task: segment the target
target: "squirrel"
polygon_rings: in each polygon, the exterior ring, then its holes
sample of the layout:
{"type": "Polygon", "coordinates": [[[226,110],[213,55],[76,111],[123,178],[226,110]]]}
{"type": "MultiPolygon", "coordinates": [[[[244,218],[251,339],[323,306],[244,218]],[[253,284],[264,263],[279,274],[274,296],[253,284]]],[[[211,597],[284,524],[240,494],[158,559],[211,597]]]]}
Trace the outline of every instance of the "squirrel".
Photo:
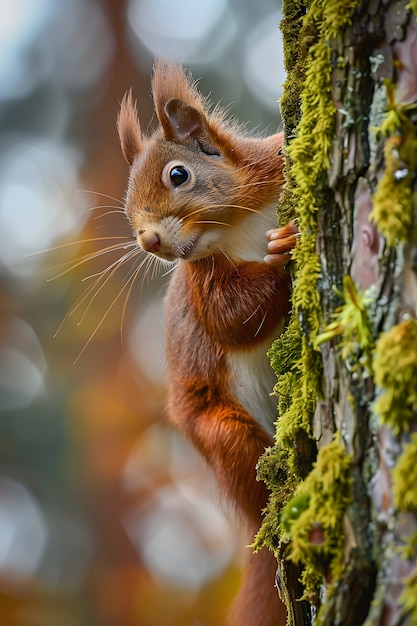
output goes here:
{"type": "MultiPolygon", "coordinates": [[[[175,264],[166,297],[165,330],[169,379],[167,403],[168,417],[201,453],[212,469],[221,494],[245,524],[251,539],[259,528],[268,496],[266,486],[256,478],[256,465],[260,456],[273,442],[273,424],[276,419],[276,403],[271,396],[275,376],[265,352],[282,328],[290,307],[290,275],[286,267],[297,238],[296,223],[290,222],[283,228],[276,228],[276,202],[284,183],[282,146],[283,133],[262,137],[251,137],[218,106],[211,109],[188,74],[178,65],[159,60],[153,69],[152,92],[159,127],[148,137],[142,132],[131,90],[122,99],[117,125],[122,152],[130,167],[126,196],[125,210],[135,232],[138,244],[145,252],[175,264]]],[[[259,553],[249,555],[241,587],[231,609],[228,623],[232,626],[276,626],[286,624],[285,608],[275,587],[276,558],[264,547],[259,553]]]]}

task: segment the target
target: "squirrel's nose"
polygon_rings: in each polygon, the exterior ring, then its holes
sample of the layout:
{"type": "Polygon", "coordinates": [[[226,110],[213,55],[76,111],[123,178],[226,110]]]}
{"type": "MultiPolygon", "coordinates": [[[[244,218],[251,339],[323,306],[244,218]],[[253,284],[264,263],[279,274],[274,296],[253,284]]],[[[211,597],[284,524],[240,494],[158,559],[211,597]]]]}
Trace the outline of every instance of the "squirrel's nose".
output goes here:
{"type": "Polygon", "coordinates": [[[161,244],[161,238],[157,232],[139,231],[138,234],[138,243],[142,249],[148,252],[156,252],[160,250],[161,244]]]}

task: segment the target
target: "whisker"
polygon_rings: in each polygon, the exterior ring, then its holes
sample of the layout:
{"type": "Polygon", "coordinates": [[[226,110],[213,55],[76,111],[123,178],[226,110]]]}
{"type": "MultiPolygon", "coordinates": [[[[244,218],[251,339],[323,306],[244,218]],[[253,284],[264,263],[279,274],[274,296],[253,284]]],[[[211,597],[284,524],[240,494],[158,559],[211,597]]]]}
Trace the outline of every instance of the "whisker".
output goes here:
{"type": "MultiPolygon", "coordinates": [[[[108,211],[99,215],[94,216],[94,220],[97,220],[102,218],[106,216],[117,214],[121,214],[125,216],[126,216],[124,209],[122,209],[114,207],[114,209],[110,211],[108,211]]],[[[103,206],[101,207],[94,207],[94,209],[97,208],[106,208],[103,206]]]]}
{"type": "MultiPolygon", "coordinates": [[[[215,269],[215,257],[216,256],[212,255],[212,267],[210,277],[210,282],[213,278],[215,269]]],[[[223,254],[224,254],[222,250],[220,250],[223,254]]]]}
{"type": "Polygon", "coordinates": [[[217,208],[233,208],[242,209],[251,212],[255,213],[259,213],[259,210],[248,207],[243,205],[235,204],[211,204],[208,209],[217,208]]]}
{"type": "Polygon", "coordinates": [[[145,264],[143,276],[140,285],[140,289],[143,290],[144,286],[145,278],[149,286],[155,275],[162,262],[162,260],[153,255],[146,255],[144,261],[144,266],[145,264]],[[151,269],[153,274],[150,276],[151,269]]]}
{"type": "Polygon", "coordinates": [[[94,294],[91,298],[86,307],[77,325],[81,324],[87,313],[98,295],[105,286],[111,279],[117,271],[128,259],[137,254],[138,250],[131,250],[119,259],[108,267],[104,272],[100,273],[97,280],[94,284],[94,288],[97,284],[97,289],[94,294]],[[101,285],[98,285],[101,280],[101,285]]]}
{"type": "Polygon", "coordinates": [[[234,208],[246,210],[250,212],[259,213],[259,211],[250,207],[245,206],[243,205],[218,203],[220,204],[211,204],[207,207],[201,207],[191,212],[184,213],[184,217],[189,218],[196,214],[212,209],[221,209],[234,208]]]}
{"type": "Polygon", "coordinates": [[[128,302],[130,298],[135,282],[143,265],[143,261],[142,261],[129,278],[127,283],[129,286],[128,290],[125,296],[121,314],[120,327],[120,335],[121,343],[123,351],[127,351],[124,344],[123,331],[127,309],[128,302]]]}
{"type": "Polygon", "coordinates": [[[152,271],[151,280],[152,282],[154,280],[157,273],[160,270],[161,266],[164,267],[164,262],[163,260],[158,258],[159,257],[151,257],[150,263],[152,267],[152,271]]]}
{"type": "Polygon", "coordinates": [[[264,315],[258,328],[254,335],[255,338],[259,333],[265,321],[267,314],[267,310],[266,310],[264,315]]]}
{"type": "Polygon", "coordinates": [[[213,220],[197,220],[193,222],[196,224],[214,224],[226,226],[231,226],[233,225],[224,222],[213,220]]]}
{"type": "Polygon", "coordinates": [[[108,208],[114,209],[122,213],[125,213],[123,207],[120,207],[116,205],[111,205],[101,204],[103,205],[98,205],[86,208],[81,211],[84,213],[88,213],[96,210],[108,208]]]}
{"type": "Polygon", "coordinates": [[[256,313],[259,309],[261,305],[259,304],[249,317],[245,320],[244,319],[243,324],[246,324],[256,313]]]}
{"type": "Polygon", "coordinates": [[[249,169],[254,167],[254,163],[249,162],[236,169],[236,172],[242,172],[244,170],[249,169]]]}
{"type": "Polygon", "coordinates": [[[128,283],[129,285],[127,293],[126,293],[122,310],[121,321],[120,325],[121,343],[124,350],[125,350],[123,335],[124,322],[126,314],[128,302],[136,280],[145,263],[145,269],[139,289],[143,289],[144,281],[148,276],[151,266],[153,274],[162,265],[167,265],[172,266],[161,276],[163,276],[177,268],[178,262],[173,262],[165,261],[153,255],[146,255],[137,268],[134,269],[130,276],[128,276],[128,283]]]}
{"type": "Polygon", "coordinates": [[[223,249],[219,248],[220,251],[226,259],[232,266],[236,271],[237,269],[237,268],[235,264],[231,258],[225,253],[223,249]]]}
{"type": "MultiPolygon", "coordinates": [[[[137,246],[136,241],[132,241],[128,243],[119,244],[115,244],[107,247],[100,250],[89,253],[81,257],[75,262],[65,269],[56,275],[48,279],[48,282],[54,281],[72,271],[78,267],[89,261],[114,251],[126,249],[130,247],[137,246]]],[[[68,263],[62,263],[61,265],[68,265],[68,263]]]]}
{"type": "Polygon", "coordinates": [[[250,187],[255,187],[264,185],[271,185],[271,181],[269,180],[266,180],[262,181],[250,182],[237,186],[236,188],[237,190],[246,189],[250,187]]]}
{"type": "Polygon", "coordinates": [[[80,240],[75,240],[61,244],[32,253],[25,255],[25,258],[29,258],[41,255],[42,254],[46,254],[57,251],[77,245],[80,245],[93,242],[104,241],[104,240],[127,239],[127,235],[121,236],[111,236],[88,238],[80,240]]]}
{"type": "Polygon", "coordinates": [[[82,209],[81,213],[85,214],[89,214],[95,211],[106,209],[112,209],[111,211],[107,211],[104,213],[100,213],[92,218],[96,220],[108,215],[115,214],[121,214],[127,218],[127,216],[124,207],[120,207],[116,205],[108,205],[102,204],[104,205],[98,205],[82,209]]]}
{"type": "Polygon", "coordinates": [[[185,212],[186,210],[184,212],[184,216],[186,216],[188,218],[196,214],[203,212],[207,210],[207,207],[201,207],[191,212],[185,212]]]}
{"type": "MultiPolygon", "coordinates": [[[[71,307],[62,320],[54,334],[53,337],[57,336],[67,319],[73,315],[100,284],[101,281],[103,281],[104,275],[111,269],[114,264],[112,264],[97,277],[93,284],[88,286],[78,298],[77,300],[71,307]]],[[[140,252],[140,250],[131,250],[128,254],[140,252]]],[[[118,259],[118,268],[124,263],[121,263],[121,259],[118,259]]],[[[128,255],[124,255],[125,257],[128,255]]]]}
{"type": "MultiPolygon", "coordinates": [[[[104,274],[113,267],[119,263],[124,259],[130,256],[134,256],[135,254],[138,250],[134,249],[129,251],[121,257],[112,263],[103,270],[101,270],[93,274],[86,276],[82,278],[82,282],[89,280],[98,276],[102,276],[104,274]]],[[[122,247],[126,249],[126,246],[122,247]]],[[[100,252],[97,256],[99,256],[100,252]]]]}
{"type": "Polygon", "coordinates": [[[132,254],[132,258],[139,257],[140,263],[136,266],[134,265],[130,267],[123,279],[123,281],[129,281],[131,278],[133,274],[134,274],[144,266],[148,260],[147,257],[148,255],[140,248],[138,248],[135,252],[135,254],[132,254]]]}
{"type": "Polygon", "coordinates": [[[124,283],[120,290],[117,293],[101,318],[99,322],[87,341],[82,349],[74,361],[74,364],[76,364],[87,348],[90,344],[97,333],[110,312],[114,305],[125,290],[129,285],[130,280],[128,283],[124,283]]]}
{"type": "Polygon", "coordinates": [[[164,277],[168,275],[175,270],[178,266],[180,262],[180,261],[176,262],[173,262],[170,268],[169,266],[168,269],[160,276],[164,277]]]}
{"type": "Polygon", "coordinates": [[[116,202],[122,206],[124,206],[124,202],[121,200],[113,196],[101,192],[97,192],[92,190],[78,189],[76,192],[89,194],[96,195],[108,198],[115,201],[116,202]]]}

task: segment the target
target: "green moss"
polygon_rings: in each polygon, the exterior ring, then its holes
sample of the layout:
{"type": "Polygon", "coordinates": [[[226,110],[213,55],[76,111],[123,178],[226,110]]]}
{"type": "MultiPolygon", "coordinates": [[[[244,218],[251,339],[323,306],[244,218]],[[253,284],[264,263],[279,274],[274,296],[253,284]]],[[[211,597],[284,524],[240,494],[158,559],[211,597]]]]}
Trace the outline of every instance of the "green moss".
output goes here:
{"type": "Polygon", "coordinates": [[[271,363],[277,374],[277,382],[274,390],[278,398],[278,405],[279,419],[277,423],[275,440],[277,448],[285,450],[288,472],[298,477],[304,473],[300,466],[300,451],[297,446],[297,440],[300,432],[311,436],[311,418],[313,414],[317,398],[320,394],[321,372],[321,355],[316,351],[311,349],[306,337],[300,331],[298,320],[294,317],[285,333],[276,340],[270,352],[271,363]]]}
{"type": "Polygon", "coordinates": [[[319,330],[322,315],[318,284],[321,268],[316,246],[319,213],[326,210],[325,195],[328,188],[328,175],[335,129],[335,106],[332,99],[332,65],[330,41],[343,36],[343,31],[350,23],[357,0],[341,3],[337,0],[315,0],[309,1],[285,0],[282,26],[286,67],[288,74],[281,109],[286,135],[286,187],[280,199],[279,214],[281,224],[295,215],[302,235],[294,252],[293,312],[287,330],[274,344],[270,352],[271,362],[278,376],[275,392],[278,397],[279,418],[277,423],[275,446],[266,453],[259,462],[258,475],[272,491],[264,523],[255,540],[256,550],[266,544],[278,555],[280,542],[290,533],[291,558],[304,566],[303,580],[309,594],[322,582],[323,571],[329,568],[334,575],[341,566],[344,537],[342,521],[349,498],[350,480],[345,474],[350,462],[342,447],[335,441],[321,450],[314,469],[310,472],[315,445],[311,443],[311,425],[317,401],[321,394],[322,370],[321,354],[314,342],[319,330]],[[291,499],[294,494],[298,497],[295,502],[291,499]],[[317,541],[322,535],[323,543],[317,541]]]}
{"type": "Polygon", "coordinates": [[[271,493],[269,503],[264,518],[263,523],[254,540],[253,545],[255,552],[265,546],[277,555],[282,534],[280,527],[279,513],[285,503],[291,496],[298,482],[294,473],[288,473],[287,458],[286,449],[274,447],[267,450],[261,459],[258,465],[258,479],[264,481],[271,493]]]}
{"type": "MultiPolygon", "coordinates": [[[[396,325],[388,332],[381,335],[376,346],[374,364],[374,379],[379,388],[379,396],[374,406],[374,410],[382,422],[390,426],[395,434],[407,432],[417,416],[417,321],[412,318],[396,325]]],[[[398,512],[413,514],[417,520],[417,433],[413,433],[409,442],[404,448],[392,472],[394,506],[398,512]]],[[[410,624],[417,626],[417,580],[415,575],[408,578],[400,600],[404,612],[410,614],[410,624]]],[[[417,559],[417,530],[407,539],[403,558],[417,559]]]]}
{"type": "Polygon", "coordinates": [[[288,153],[291,160],[291,177],[294,182],[293,194],[300,231],[303,235],[298,243],[293,255],[296,266],[296,276],[293,295],[293,302],[296,313],[303,316],[303,324],[313,339],[319,330],[321,311],[317,284],[320,273],[320,263],[316,250],[317,212],[323,207],[323,196],[322,189],[327,185],[327,173],[330,166],[330,150],[333,137],[335,108],[331,96],[331,77],[330,48],[325,42],[319,42],[311,47],[307,58],[305,80],[301,106],[301,118],[297,135],[288,148],[288,153]]]}
{"type": "MultiPolygon", "coordinates": [[[[413,433],[410,441],[405,447],[392,472],[394,505],[397,511],[413,514],[417,518],[417,467],[416,463],[417,455],[417,433],[413,433]]],[[[406,586],[400,598],[400,602],[404,613],[410,613],[410,622],[413,626],[417,626],[417,577],[414,575],[405,580],[406,586]]],[[[417,555],[417,530],[407,540],[403,552],[404,557],[416,561],[417,555]]]]}
{"type": "Polygon", "coordinates": [[[409,114],[416,108],[417,104],[396,104],[394,96],[394,86],[387,80],[386,85],[388,108],[386,115],[378,131],[385,139],[384,150],[385,168],[373,198],[373,207],[370,218],[374,220],[378,229],[385,237],[389,245],[394,245],[406,241],[412,233],[413,218],[414,212],[412,187],[417,166],[417,136],[416,127],[410,119],[409,114]]]}
{"type": "MultiPolygon", "coordinates": [[[[383,234],[390,246],[395,245],[408,239],[413,222],[413,203],[412,182],[416,158],[413,153],[410,158],[405,158],[404,154],[409,147],[410,139],[395,136],[386,140],[384,147],[385,169],[373,198],[373,209],[370,216],[375,222],[379,231],[383,234]]],[[[411,140],[414,153],[416,145],[414,136],[411,140]]]]}
{"type": "Polygon", "coordinates": [[[399,510],[405,511],[417,514],[417,466],[416,462],[417,456],[417,432],[411,436],[411,441],[405,447],[392,473],[393,483],[393,492],[395,507],[399,510]]]}
{"type": "Polygon", "coordinates": [[[344,518],[351,499],[351,487],[350,468],[352,460],[336,438],[334,441],[320,449],[316,463],[305,481],[298,486],[292,499],[288,502],[281,515],[281,523],[290,541],[288,548],[288,558],[303,566],[303,579],[306,595],[314,595],[324,575],[336,578],[342,573],[344,558],[344,518]]]}
{"type": "Polygon", "coordinates": [[[278,382],[275,390],[279,399],[279,418],[276,434],[276,450],[287,450],[288,473],[299,477],[297,463],[297,436],[300,430],[310,434],[310,425],[317,397],[320,393],[322,367],[320,354],[311,343],[318,331],[321,312],[317,283],[320,272],[320,263],[315,248],[317,224],[317,213],[320,208],[320,182],[325,185],[329,160],[329,154],[334,126],[334,107],[330,96],[331,84],[330,47],[318,44],[309,52],[301,108],[302,115],[297,135],[288,148],[289,155],[292,202],[295,207],[300,230],[303,234],[294,252],[295,268],[295,278],[293,296],[294,315],[286,333],[276,341],[270,353],[271,361],[278,375],[278,382]],[[299,319],[303,319],[305,330],[300,328],[299,319]]]}
{"type": "Polygon", "coordinates": [[[299,121],[300,113],[300,97],[302,86],[304,73],[303,66],[303,61],[305,54],[305,50],[300,44],[300,33],[302,29],[306,8],[303,3],[289,0],[283,0],[283,10],[284,18],[281,23],[281,28],[283,40],[284,64],[287,75],[282,96],[280,102],[281,115],[284,121],[287,141],[291,137],[299,121]]]}
{"type": "Polygon", "coordinates": [[[303,513],[308,510],[310,503],[311,497],[309,493],[304,492],[294,496],[286,505],[283,509],[281,515],[281,524],[283,532],[288,536],[291,534],[291,526],[301,515],[303,513]]]}
{"type": "MultiPolygon", "coordinates": [[[[334,132],[335,110],[331,95],[332,81],[332,71],[330,47],[327,42],[350,20],[351,7],[340,10],[338,2],[311,1],[303,23],[301,42],[299,36],[301,16],[305,13],[305,3],[286,0],[284,6],[285,14],[283,22],[284,41],[289,47],[286,58],[288,66],[295,72],[301,54],[304,70],[295,75],[298,80],[297,93],[301,88],[301,116],[296,135],[288,145],[287,186],[282,203],[294,210],[302,235],[294,252],[294,265],[293,316],[287,332],[274,345],[269,355],[279,377],[276,390],[279,400],[279,419],[277,427],[276,444],[278,450],[284,449],[288,450],[288,466],[290,472],[296,471],[296,449],[295,442],[298,431],[302,429],[308,433],[317,398],[320,394],[322,366],[320,352],[312,345],[320,326],[321,308],[317,284],[321,268],[316,249],[317,215],[323,209],[324,197],[323,191],[328,183],[327,174],[330,164],[330,155],[334,132]],[[297,60],[292,62],[290,53],[297,44],[297,60]],[[337,14],[337,23],[333,24],[328,16],[337,14]],[[335,4],[329,15],[329,4],[335,4]],[[318,40],[310,46],[313,36],[318,40]]],[[[298,98],[293,98],[293,106],[298,105],[298,98]]]]}
{"type": "MultiPolygon", "coordinates": [[[[406,8],[409,9],[411,9],[415,16],[417,17],[417,0],[410,0],[406,8]]],[[[416,595],[417,597],[417,594],[416,595]]]]}
{"type": "Polygon", "coordinates": [[[323,39],[326,41],[335,40],[339,38],[341,34],[347,26],[351,25],[351,18],[355,9],[358,5],[358,0],[344,0],[343,2],[324,0],[316,0],[311,3],[310,10],[308,16],[308,22],[315,25],[319,24],[323,34],[323,39]]]}
{"type": "Polygon", "coordinates": [[[410,318],[391,328],[389,332],[381,334],[377,342],[373,366],[374,370],[374,380],[379,389],[379,396],[374,406],[374,410],[382,422],[390,426],[395,435],[408,430],[411,420],[417,417],[417,323],[415,319],[410,318]]]}
{"type": "Polygon", "coordinates": [[[409,621],[407,622],[408,626],[417,626],[417,576],[415,575],[406,580],[407,584],[406,588],[400,597],[400,601],[402,605],[404,613],[409,613],[409,621]]]}
{"type": "Polygon", "coordinates": [[[310,350],[306,339],[300,331],[297,319],[293,317],[286,332],[276,340],[269,353],[272,365],[277,373],[275,392],[278,397],[279,417],[275,439],[275,446],[262,456],[258,464],[258,478],[264,481],[271,493],[270,499],[263,524],[255,540],[254,547],[259,550],[264,544],[276,553],[282,536],[279,521],[280,511],[291,496],[305,471],[300,465],[307,464],[309,467],[311,452],[308,448],[308,437],[311,433],[311,418],[319,392],[321,360],[319,353],[310,350]],[[316,371],[318,376],[307,374],[316,371]]]}
{"type": "Polygon", "coordinates": [[[371,374],[372,370],[372,360],[374,345],[369,312],[370,307],[375,301],[372,289],[361,291],[357,289],[350,275],[346,275],[343,280],[343,293],[337,292],[343,303],[332,315],[333,321],[324,328],[321,334],[316,337],[315,345],[319,345],[337,337],[343,338],[340,344],[341,355],[349,369],[354,370],[361,366],[365,367],[371,374]]]}

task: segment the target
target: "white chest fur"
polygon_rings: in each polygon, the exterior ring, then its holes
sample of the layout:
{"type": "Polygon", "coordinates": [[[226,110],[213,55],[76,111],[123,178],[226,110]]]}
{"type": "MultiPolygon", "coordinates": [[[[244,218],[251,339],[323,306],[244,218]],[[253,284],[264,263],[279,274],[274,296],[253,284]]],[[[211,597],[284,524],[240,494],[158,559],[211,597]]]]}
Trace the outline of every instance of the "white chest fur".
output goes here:
{"type": "Polygon", "coordinates": [[[229,258],[241,261],[254,261],[263,262],[264,256],[268,253],[267,246],[266,231],[277,226],[276,206],[274,204],[263,207],[263,212],[249,213],[246,218],[238,227],[229,229],[226,233],[222,233],[223,240],[221,248],[229,258]]]}
{"type": "Polygon", "coordinates": [[[231,383],[230,388],[231,393],[268,433],[272,436],[275,430],[274,423],[277,419],[277,398],[271,395],[276,380],[276,376],[271,367],[266,353],[271,344],[271,338],[268,341],[249,350],[231,353],[227,357],[231,383]]]}

